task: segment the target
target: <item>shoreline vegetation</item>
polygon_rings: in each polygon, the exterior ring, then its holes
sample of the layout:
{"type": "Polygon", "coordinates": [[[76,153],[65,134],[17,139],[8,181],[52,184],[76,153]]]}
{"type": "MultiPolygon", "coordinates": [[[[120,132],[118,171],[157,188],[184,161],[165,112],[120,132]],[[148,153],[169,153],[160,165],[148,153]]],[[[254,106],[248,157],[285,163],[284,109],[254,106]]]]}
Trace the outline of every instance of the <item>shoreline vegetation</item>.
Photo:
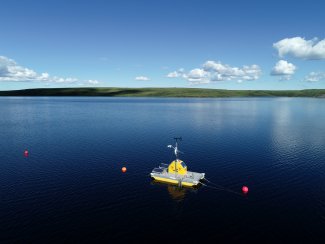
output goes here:
{"type": "Polygon", "coordinates": [[[199,97],[203,98],[232,97],[314,97],[325,98],[325,89],[316,89],[294,90],[234,90],[214,89],[192,88],[118,88],[114,87],[110,88],[42,88],[18,90],[0,91],[0,96],[97,96],[120,97],[199,97]]]}

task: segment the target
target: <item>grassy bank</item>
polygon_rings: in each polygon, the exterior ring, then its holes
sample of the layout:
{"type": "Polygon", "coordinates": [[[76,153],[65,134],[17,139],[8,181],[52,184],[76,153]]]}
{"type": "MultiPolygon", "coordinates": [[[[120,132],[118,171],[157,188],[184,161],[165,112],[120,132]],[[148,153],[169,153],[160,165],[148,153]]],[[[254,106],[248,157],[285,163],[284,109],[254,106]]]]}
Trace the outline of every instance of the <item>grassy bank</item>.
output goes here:
{"type": "Polygon", "coordinates": [[[229,90],[211,89],[189,88],[42,88],[38,89],[31,89],[7,91],[0,91],[0,96],[113,96],[136,97],[268,97],[272,96],[287,97],[325,97],[325,89],[290,90],[279,91],[265,90],[229,90]]]}

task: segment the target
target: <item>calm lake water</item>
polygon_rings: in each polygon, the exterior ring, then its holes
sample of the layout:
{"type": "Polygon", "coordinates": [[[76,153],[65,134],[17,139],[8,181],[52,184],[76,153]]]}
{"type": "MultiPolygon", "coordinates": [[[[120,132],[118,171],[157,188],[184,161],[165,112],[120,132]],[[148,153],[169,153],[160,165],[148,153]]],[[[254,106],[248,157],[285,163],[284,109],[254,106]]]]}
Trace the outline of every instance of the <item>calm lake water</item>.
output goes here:
{"type": "Polygon", "coordinates": [[[96,242],[100,241],[134,243],[137,239],[159,242],[224,242],[251,243],[256,240],[265,243],[315,243],[325,240],[325,99],[303,98],[240,98],[218,99],[126,98],[43,97],[37,98],[1,97],[0,105],[0,242],[96,242]],[[179,149],[185,152],[181,156],[191,171],[206,172],[206,178],[228,190],[218,190],[203,186],[197,189],[180,189],[176,187],[152,182],[148,174],[160,163],[169,163],[173,158],[172,151],[165,146],[172,143],[175,136],[184,137],[179,149]],[[246,196],[241,194],[242,185],[247,185],[250,191],[246,196]],[[29,149],[29,158],[23,155],[25,149],[29,149]],[[120,172],[123,166],[127,167],[127,173],[120,172]]]}

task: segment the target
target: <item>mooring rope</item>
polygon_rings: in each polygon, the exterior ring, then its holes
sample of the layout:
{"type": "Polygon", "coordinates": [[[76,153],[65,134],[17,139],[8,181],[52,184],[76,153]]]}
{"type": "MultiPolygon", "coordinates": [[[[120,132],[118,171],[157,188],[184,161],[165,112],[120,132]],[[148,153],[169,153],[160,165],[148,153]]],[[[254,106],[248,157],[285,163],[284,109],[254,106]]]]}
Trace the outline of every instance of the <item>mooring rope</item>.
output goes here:
{"type": "Polygon", "coordinates": [[[210,188],[222,191],[222,190],[225,191],[238,195],[242,196],[242,194],[238,192],[232,190],[223,186],[217,184],[208,180],[209,179],[204,178],[204,180],[208,182],[213,185],[215,186],[208,185],[201,182],[202,185],[207,187],[210,188]]]}

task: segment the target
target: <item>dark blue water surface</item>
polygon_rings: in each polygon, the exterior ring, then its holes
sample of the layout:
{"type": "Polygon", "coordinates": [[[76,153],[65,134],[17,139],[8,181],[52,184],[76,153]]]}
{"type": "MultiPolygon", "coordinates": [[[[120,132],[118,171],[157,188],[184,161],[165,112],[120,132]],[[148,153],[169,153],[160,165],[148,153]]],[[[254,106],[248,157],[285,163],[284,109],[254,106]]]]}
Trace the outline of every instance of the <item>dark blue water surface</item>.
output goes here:
{"type": "Polygon", "coordinates": [[[251,243],[256,240],[262,243],[313,243],[325,241],[325,99],[303,98],[252,98],[208,99],[144,98],[90,98],[73,97],[55,98],[1,97],[0,102],[0,241],[5,242],[100,242],[98,241],[133,243],[137,240],[174,243],[195,242],[224,242],[251,243]],[[173,136],[183,136],[180,148],[184,153],[181,158],[186,162],[191,171],[205,172],[208,179],[229,190],[217,190],[203,186],[198,189],[180,189],[176,187],[152,182],[148,174],[159,164],[170,162],[173,157],[166,145],[173,143],[173,136]],[[243,185],[247,185],[250,190],[247,196],[239,194],[243,185]],[[22,155],[25,149],[29,150],[29,158],[22,155]],[[125,175],[120,171],[123,166],[128,167],[125,175]]]}

